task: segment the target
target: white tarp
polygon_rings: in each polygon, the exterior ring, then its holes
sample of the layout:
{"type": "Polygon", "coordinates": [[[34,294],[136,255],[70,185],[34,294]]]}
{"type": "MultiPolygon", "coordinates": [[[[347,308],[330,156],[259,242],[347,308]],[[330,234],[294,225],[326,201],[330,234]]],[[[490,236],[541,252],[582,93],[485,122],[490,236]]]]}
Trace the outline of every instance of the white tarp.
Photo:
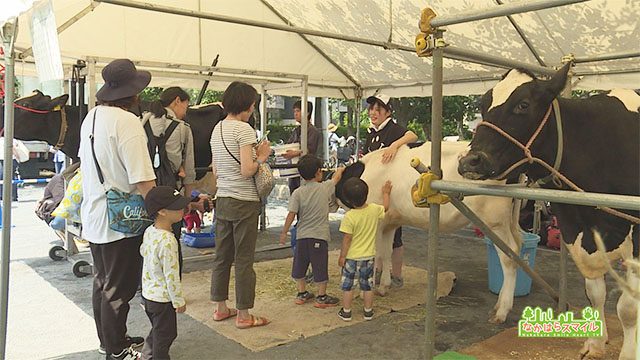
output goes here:
{"type": "MultiPolygon", "coordinates": [[[[368,94],[380,88],[392,96],[425,96],[431,93],[431,58],[418,58],[415,53],[314,36],[306,36],[313,46],[299,35],[294,33],[169,14],[100,3],[97,7],[59,34],[59,38],[65,64],[87,56],[114,58],[126,57],[136,60],[176,64],[209,66],[216,55],[221,54],[218,67],[308,75],[310,96],[353,97],[356,82],[368,94]]],[[[290,24],[300,27],[386,42],[392,30],[392,43],[413,46],[421,10],[428,3],[419,0],[233,0],[218,1],[196,0],[156,0],[149,3],[189,10],[277,24],[290,24]]],[[[559,66],[563,55],[571,53],[578,57],[637,51],[640,45],[640,0],[594,0],[586,2],[511,16],[546,66],[559,66]]],[[[534,64],[539,64],[507,16],[446,27],[444,39],[453,46],[534,64]]],[[[640,58],[577,64],[576,88],[638,87],[640,83],[640,58]]],[[[505,70],[473,63],[444,59],[445,94],[481,93],[492,87],[505,70]]],[[[429,4],[440,15],[453,15],[461,12],[496,7],[496,0],[431,0],[429,4]]],[[[55,14],[59,27],[91,4],[89,0],[53,0],[55,14]]],[[[154,84],[199,87],[203,80],[193,79],[182,80],[174,66],[154,70],[154,84]],[[171,72],[163,77],[161,70],[171,72]]],[[[27,23],[27,13],[20,16],[20,31],[16,47],[24,49],[31,47],[27,23]]],[[[300,94],[300,87],[269,91],[282,94],[300,94]]],[[[225,88],[229,79],[211,82],[211,88],[225,88]]],[[[98,82],[100,68],[105,63],[98,63],[98,82]]],[[[17,68],[16,74],[27,71],[17,68]]],[[[504,0],[506,4],[520,1],[504,0]]]]}

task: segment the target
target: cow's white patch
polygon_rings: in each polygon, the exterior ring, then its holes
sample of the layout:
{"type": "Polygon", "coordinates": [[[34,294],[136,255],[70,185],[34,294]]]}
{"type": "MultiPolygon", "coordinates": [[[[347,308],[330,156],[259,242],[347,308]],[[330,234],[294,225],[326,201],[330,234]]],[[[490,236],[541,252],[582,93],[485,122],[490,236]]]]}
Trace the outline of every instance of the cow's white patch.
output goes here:
{"type": "MultiPolygon", "coordinates": [[[[581,273],[585,278],[594,279],[602,276],[607,273],[608,267],[606,266],[605,259],[600,251],[589,254],[582,246],[583,233],[581,232],[576,236],[576,241],[572,244],[567,244],[567,247],[576,265],[581,273]]],[[[610,262],[620,259],[629,259],[632,255],[632,249],[631,230],[622,244],[617,248],[606,253],[606,257],[610,262]]],[[[600,236],[598,233],[596,236],[600,236]]]]}
{"type": "Polygon", "coordinates": [[[639,112],[640,106],[640,95],[636,94],[633,90],[627,89],[613,89],[606,95],[619,99],[625,106],[629,111],[634,112],[639,112]]]}
{"type": "Polygon", "coordinates": [[[532,77],[517,70],[518,69],[513,69],[509,71],[506,77],[502,80],[493,88],[492,93],[492,103],[487,112],[494,108],[499,106],[505,103],[513,92],[521,85],[533,81],[532,77]]]}

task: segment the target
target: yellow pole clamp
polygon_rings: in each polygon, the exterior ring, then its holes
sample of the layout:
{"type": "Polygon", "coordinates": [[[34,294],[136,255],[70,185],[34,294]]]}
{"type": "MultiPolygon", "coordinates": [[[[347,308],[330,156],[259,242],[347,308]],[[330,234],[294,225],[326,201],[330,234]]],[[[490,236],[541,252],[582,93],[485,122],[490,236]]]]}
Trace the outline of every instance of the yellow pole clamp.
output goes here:
{"type": "Polygon", "coordinates": [[[428,207],[432,204],[447,204],[451,199],[446,195],[442,194],[431,187],[432,181],[441,179],[437,175],[429,171],[430,172],[422,173],[412,188],[412,200],[415,207],[428,207]]]}
{"type": "Polygon", "coordinates": [[[416,54],[421,57],[426,57],[431,56],[434,46],[430,37],[430,35],[434,33],[436,29],[431,26],[430,21],[437,16],[433,9],[427,7],[422,10],[420,19],[418,25],[419,25],[420,33],[416,35],[414,42],[416,50],[416,54]]]}

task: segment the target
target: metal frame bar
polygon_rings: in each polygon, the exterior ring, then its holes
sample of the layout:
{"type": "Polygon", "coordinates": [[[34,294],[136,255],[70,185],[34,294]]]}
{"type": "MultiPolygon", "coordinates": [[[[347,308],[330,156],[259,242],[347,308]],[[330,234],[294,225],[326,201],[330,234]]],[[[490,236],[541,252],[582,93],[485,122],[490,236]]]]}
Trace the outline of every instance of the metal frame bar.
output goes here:
{"type": "Polygon", "coordinates": [[[288,25],[283,25],[266,22],[250,20],[222,15],[182,9],[136,1],[126,0],[94,0],[99,2],[144,10],[148,10],[170,14],[192,17],[204,19],[257,27],[300,34],[334,39],[382,47],[388,49],[399,49],[412,52],[415,52],[415,48],[411,46],[402,45],[383,41],[379,41],[352,36],[345,35],[310,29],[301,28],[296,26],[288,25]]]}
{"type": "Polygon", "coordinates": [[[430,24],[434,28],[486,19],[539,10],[588,1],[589,0],[529,0],[510,4],[497,6],[483,10],[471,10],[448,16],[438,16],[431,20],[430,24]]]}
{"type": "Polygon", "coordinates": [[[640,197],[624,195],[596,193],[582,192],[559,190],[539,189],[515,187],[506,187],[501,185],[471,184],[466,182],[438,180],[434,180],[431,185],[434,190],[475,195],[482,195],[532,199],[578,205],[599,206],[610,206],[614,208],[640,211],[640,197]]]}
{"type": "MultiPolygon", "coordinates": [[[[12,146],[14,135],[14,108],[12,105],[14,101],[15,79],[14,45],[18,32],[18,22],[17,18],[12,22],[7,22],[2,26],[0,34],[3,43],[5,67],[5,75],[4,79],[5,85],[4,128],[4,159],[13,159],[12,146]]],[[[7,331],[8,309],[8,302],[10,262],[11,218],[12,213],[11,206],[11,198],[12,186],[4,186],[2,190],[3,198],[2,203],[2,207],[5,211],[2,212],[2,242],[0,249],[0,359],[5,359],[7,331]]],[[[4,161],[3,174],[3,179],[12,179],[13,165],[12,160],[4,161]]]]}
{"type": "Polygon", "coordinates": [[[576,57],[573,62],[577,64],[580,63],[597,62],[604,61],[624,59],[640,57],[640,51],[633,51],[631,52],[624,52],[608,54],[596,55],[594,56],[576,57]]]}
{"type": "MultiPolygon", "coordinates": [[[[304,34],[297,34],[315,50],[326,60],[348,79],[356,86],[360,86],[360,83],[350,74],[342,67],[338,64],[314,43],[304,34]]],[[[262,3],[285,23],[288,24],[292,24],[291,21],[279,12],[270,4],[265,0],[260,0],[262,3]]]]}
{"type": "Polygon", "coordinates": [[[301,96],[301,117],[300,121],[301,131],[300,135],[301,149],[302,155],[306,155],[308,152],[308,138],[307,134],[309,120],[307,119],[309,110],[307,105],[308,99],[308,77],[305,76],[305,78],[302,83],[301,96]]]}
{"type": "Polygon", "coordinates": [[[448,58],[487,65],[487,64],[499,67],[509,68],[524,68],[536,73],[547,75],[551,75],[555,74],[555,70],[551,68],[526,63],[520,61],[507,59],[467,49],[460,48],[452,46],[448,46],[444,48],[444,52],[448,58]]]}
{"type": "MultiPolygon", "coordinates": [[[[525,34],[521,27],[519,26],[511,15],[507,15],[507,18],[514,28],[515,30],[533,55],[541,66],[547,66],[545,62],[543,61],[531,42],[525,34]]],[[[495,0],[498,5],[503,6],[504,2],[501,0],[495,0]]]]}
{"type": "MultiPolygon", "coordinates": [[[[440,214],[440,204],[432,204],[429,213],[430,228],[428,237],[427,252],[427,264],[428,278],[426,300],[425,335],[426,341],[426,359],[430,359],[434,358],[435,346],[436,319],[435,314],[437,299],[437,278],[438,272],[437,257],[440,214]]],[[[434,173],[438,175],[442,174],[441,167],[441,154],[443,95],[442,90],[444,49],[441,47],[437,47],[433,50],[432,59],[432,94],[431,155],[431,168],[434,173]]],[[[437,44],[442,37],[442,31],[438,29],[434,35],[437,44]]]]}

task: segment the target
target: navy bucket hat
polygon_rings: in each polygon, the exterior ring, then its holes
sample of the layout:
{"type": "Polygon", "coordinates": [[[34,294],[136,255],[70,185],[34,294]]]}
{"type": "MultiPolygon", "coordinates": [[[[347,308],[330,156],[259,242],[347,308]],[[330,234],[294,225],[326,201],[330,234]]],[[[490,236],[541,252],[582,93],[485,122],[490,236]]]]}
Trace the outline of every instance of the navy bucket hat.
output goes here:
{"type": "Polygon", "coordinates": [[[120,99],[131,97],[139,93],[150,83],[151,75],[148,71],[137,70],[133,62],[128,59],[116,59],[109,63],[102,71],[102,76],[105,83],[96,94],[97,100],[105,102],[114,101],[120,99]]]}

